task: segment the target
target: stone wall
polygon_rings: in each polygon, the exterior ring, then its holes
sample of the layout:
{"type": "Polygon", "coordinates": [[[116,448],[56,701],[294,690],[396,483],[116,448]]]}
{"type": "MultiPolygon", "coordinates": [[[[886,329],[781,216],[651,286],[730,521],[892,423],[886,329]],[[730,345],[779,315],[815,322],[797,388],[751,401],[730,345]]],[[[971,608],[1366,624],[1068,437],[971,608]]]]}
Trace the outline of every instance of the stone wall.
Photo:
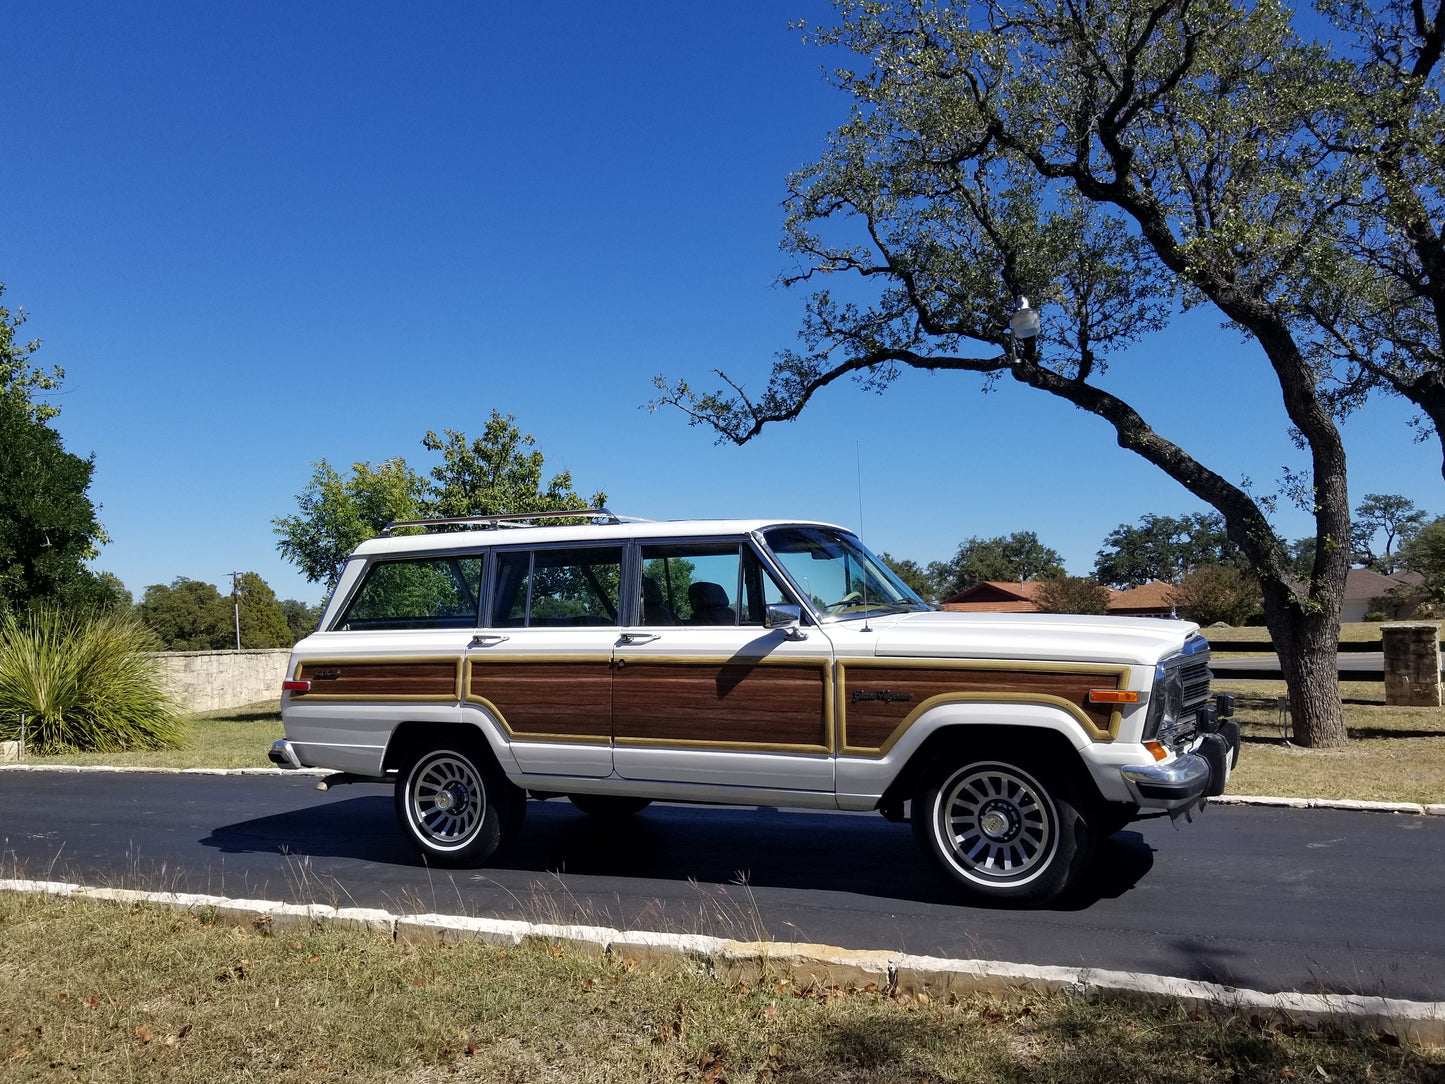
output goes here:
{"type": "Polygon", "coordinates": [[[239,651],[163,652],[156,655],[165,683],[185,712],[203,712],[234,708],[264,700],[279,698],[290,653],[290,649],[253,649],[239,651]]]}

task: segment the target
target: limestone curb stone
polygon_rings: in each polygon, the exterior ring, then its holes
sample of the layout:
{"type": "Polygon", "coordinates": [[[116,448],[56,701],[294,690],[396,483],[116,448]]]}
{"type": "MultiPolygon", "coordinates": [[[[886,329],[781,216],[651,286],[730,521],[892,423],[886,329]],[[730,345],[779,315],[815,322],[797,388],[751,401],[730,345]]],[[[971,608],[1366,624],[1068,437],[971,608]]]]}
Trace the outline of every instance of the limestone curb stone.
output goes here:
{"type": "Polygon", "coordinates": [[[1093,993],[1150,1003],[1182,1004],[1225,1018],[1243,1015],[1312,1026],[1331,1026],[1362,1033],[1387,1032],[1423,1046],[1445,1046],[1445,1002],[1415,1002],[1357,995],[1275,994],[1165,976],[1087,968],[1053,967],[920,956],[883,950],[857,951],[825,945],[727,941],[711,937],[435,914],[392,916],[386,911],[160,892],[85,887],[69,883],[0,879],[0,891],[187,909],[207,909],[244,922],[263,935],[293,926],[362,923],[364,928],[404,941],[474,941],[513,946],[526,939],[613,955],[643,947],[655,962],[682,957],[703,964],[716,975],[729,981],[748,981],[779,972],[804,985],[877,990],[893,996],[945,998],[952,994],[1004,993],[1039,990],[1078,995],[1093,993]]]}

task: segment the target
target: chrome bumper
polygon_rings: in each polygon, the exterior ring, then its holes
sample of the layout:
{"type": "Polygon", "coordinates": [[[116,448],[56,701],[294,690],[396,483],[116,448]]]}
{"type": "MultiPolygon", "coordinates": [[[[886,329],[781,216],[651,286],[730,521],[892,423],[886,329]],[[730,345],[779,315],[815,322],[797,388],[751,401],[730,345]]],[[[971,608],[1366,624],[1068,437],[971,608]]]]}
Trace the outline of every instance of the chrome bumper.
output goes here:
{"type": "Polygon", "coordinates": [[[1222,792],[1238,756],[1237,726],[1227,733],[1206,734],[1195,751],[1176,758],[1169,762],[1124,767],[1119,770],[1141,808],[1161,809],[1173,812],[1189,809],[1222,792]]]}
{"type": "Polygon", "coordinates": [[[291,743],[285,739],[280,739],[274,742],[267,755],[269,760],[278,767],[289,770],[299,769],[303,767],[291,743]]]}

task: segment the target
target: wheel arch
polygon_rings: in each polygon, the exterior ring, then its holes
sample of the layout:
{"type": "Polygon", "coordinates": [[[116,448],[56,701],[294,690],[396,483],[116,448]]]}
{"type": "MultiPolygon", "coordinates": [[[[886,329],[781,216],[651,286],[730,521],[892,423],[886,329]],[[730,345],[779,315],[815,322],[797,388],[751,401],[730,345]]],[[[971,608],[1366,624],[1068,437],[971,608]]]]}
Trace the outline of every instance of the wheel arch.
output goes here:
{"type": "Polygon", "coordinates": [[[976,721],[950,721],[932,728],[907,754],[902,766],[886,787],[878,805],[880,809],[897,808],[910,799],[931,773],[981,756],[1012,757],[1020,767],[1034,765],[1064,776],[1090,804],[1103,801],[1091,773],[1069,731],[1069,725],[1040,719],[1015,723],[976,721]]]}
{"type": "Polygon", "coordinates": [[[494,747],[494,743],[483,727],[467,722],[448,722],[410,720],[399,723],[392,731],[382,758],[382,772],[399,771],[410,758],[420,752],[452,745],[460,747],[459,751],[473,752],[488,756],[500,771],[506,774],[506,763],[494,747]]]}

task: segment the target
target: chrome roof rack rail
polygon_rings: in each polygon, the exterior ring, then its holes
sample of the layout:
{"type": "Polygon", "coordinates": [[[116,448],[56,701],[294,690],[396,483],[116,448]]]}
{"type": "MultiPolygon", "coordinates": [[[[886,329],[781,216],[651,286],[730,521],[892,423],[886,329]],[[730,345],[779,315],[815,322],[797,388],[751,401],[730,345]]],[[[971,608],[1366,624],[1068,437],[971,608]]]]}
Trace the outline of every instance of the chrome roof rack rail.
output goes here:
{"type": "Polygon", "coordinates": [[[533,525],[536,520],[571,518],[593,519],[607,525],[616,525],[625,522],[653,522],[639,517],[619,515],[604,507],[572,510],[477,516],[471,516],[390,521],[380,532],[382,537],[388,536],[394,528],[419,527],[433,530],[449,526],[472,525],[486,529],[515,528],[533,525]]]}

